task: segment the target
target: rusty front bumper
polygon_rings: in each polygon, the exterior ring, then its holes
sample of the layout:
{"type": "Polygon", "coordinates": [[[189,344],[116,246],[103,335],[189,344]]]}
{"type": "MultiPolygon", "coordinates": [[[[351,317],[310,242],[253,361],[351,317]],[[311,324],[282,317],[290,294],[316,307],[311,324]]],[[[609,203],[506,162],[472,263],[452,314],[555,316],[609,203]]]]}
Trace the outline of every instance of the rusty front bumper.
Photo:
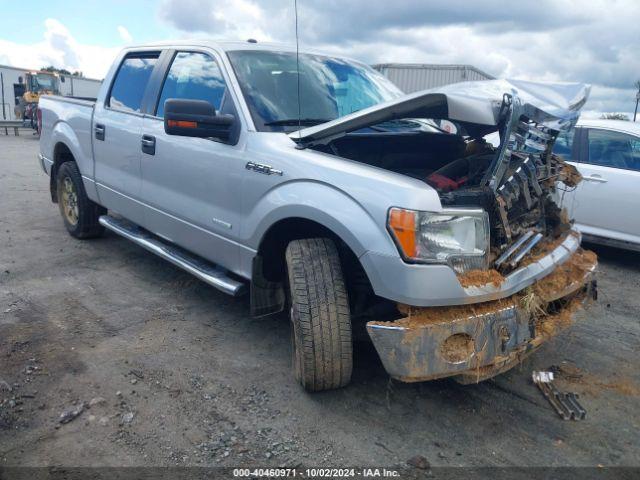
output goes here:
{"type": "Polygon", "coordinates": [[[596,286],[594,275],[596,264],[595,255],[580,250],[556,272],[525,290],[505,299],[468,306],[423,308],[403,307],[405,317],[394,322],[368,322],[367,329],[386,370],[392,377],[405,382],[414,382],[452,376],[462,383],[477,382],[494,376],[511,368],[536,349],[547,339],[557,334],[572,323],[572,316],[587,298],[595,298],[596,286]]]}

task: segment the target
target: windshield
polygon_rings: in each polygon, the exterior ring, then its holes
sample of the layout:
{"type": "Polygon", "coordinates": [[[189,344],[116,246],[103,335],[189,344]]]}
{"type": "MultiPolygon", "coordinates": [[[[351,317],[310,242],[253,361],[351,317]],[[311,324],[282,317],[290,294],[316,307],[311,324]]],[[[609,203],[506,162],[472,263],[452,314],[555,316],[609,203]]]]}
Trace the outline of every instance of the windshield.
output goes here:
{"type": "Polygon", "coordinates": [[[260,131],[290,131],[298,129],[299,117],[303,127],[329,121],[348,114],[403,95],[388,79],[366,65],[343,59],[309,54],[299,54],[300,86],[300,106],[298,106],[298,91],[296,54],[292,52],[252,51],[232,51],[228,54],[257,128],[260,131]]]}
{"type": "Polygon", "coordinates": [[[39,73],[35,76],[36,84],[34,90],[37,91],[41,91],[45,90],[50,91],[56,91],[56,85],[57,81],[56,76],[39,73]]]}

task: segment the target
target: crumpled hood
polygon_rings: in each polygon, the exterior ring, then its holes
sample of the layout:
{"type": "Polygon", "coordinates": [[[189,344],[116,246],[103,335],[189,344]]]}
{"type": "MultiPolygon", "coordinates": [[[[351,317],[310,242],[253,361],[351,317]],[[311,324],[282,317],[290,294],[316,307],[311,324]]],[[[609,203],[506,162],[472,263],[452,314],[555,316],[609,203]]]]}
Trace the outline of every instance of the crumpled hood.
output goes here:
{"type": "Polygon", "coordinates": [[[303,129],[289,134],[294,141],[302,145],[326,143],[347,133],[390,120],[404,118],[422,118],[445,119],[471,124],[486,126],[486,133],[492,132],[492,127],[498,125],[500,109],[505,93],[518,99],[527,115],[532,120],[558,130],[574,124],[579,116],[579,111],[586,101],[590,91],[590,85],[579,83],[543,83],[518,80],[490,80],[458,83],[405,95],[390,101],[384,102],[325,123],[303,129]]]}

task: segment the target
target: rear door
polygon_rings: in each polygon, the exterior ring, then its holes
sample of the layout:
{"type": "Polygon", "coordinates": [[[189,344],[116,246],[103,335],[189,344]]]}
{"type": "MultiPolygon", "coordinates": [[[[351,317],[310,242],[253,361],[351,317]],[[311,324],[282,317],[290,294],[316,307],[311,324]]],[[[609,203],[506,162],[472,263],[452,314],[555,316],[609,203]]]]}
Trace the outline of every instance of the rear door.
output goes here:
{"type": "Polygon", "coordinates": [[[640,137],[621,132],[596,128],[587,128],[584,147],[581,151],[578,168],[583,177],[583,182],[578,186],[575,200],[574,213],[577,227],[584,233],[596,236],[631,242],[640,243],[640,160],[640,137]]]}
{"type": "Polygon", "coordinates": [[[105,101],[96,104],[92,130],[96,186],[101,204],[134,222],[143,224],[143,209],[140,203],[141,185],[141,171],[140,167],[141,147],[140,139],[143,120],[145,95],[153,71],[159,61],[160,51],[146,51],[127,54],[122,60],[116,73],[105,101]]]}
{"type": "Polygon", "coordinates": [[[240,178],[244,171],[244,149],[239,141],[240,120],[217,57],[211,51],[172,51],[173,56],[156,100],[155,114],[145,117],[141,139],[150,145],[142,155],[142,199],[146,206],[145,224],[149,230],[205,258],[232,270],[236,267],[238,259],[239,210],[241,205],[239,192],[240,178]],[[218,111],[234,115],[236,119],[235,132],[229,141],[167,135],[164,131],[164,102],[171,98],[207,100],[218,111]]]}

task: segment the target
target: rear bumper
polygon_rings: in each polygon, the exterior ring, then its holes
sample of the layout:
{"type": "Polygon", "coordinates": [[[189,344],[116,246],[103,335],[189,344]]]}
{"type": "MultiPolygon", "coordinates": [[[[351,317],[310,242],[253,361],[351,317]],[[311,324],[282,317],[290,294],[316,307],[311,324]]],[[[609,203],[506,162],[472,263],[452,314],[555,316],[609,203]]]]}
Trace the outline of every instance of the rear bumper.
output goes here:
{"type": "Polygon", "coordinates": [[[508,275],[499,286],[489,284],[478,287],[463,287],[452,269],[446,265],[407,264],[398,256],[389,256],[367,252],[359,258],[377,295],[403,304],[422,307],[435,306],[460,305],[491,301],[511,296],[551,273],[559,265],[565,262],[580,247],[581,237],[579,232],[574,230],[554,249],[545,256],[526,266],[519,268],[508,275]]]}
{"type": "Polygon", "coordinates": [[[368,322],[367,330],[388,374],[399,380],[409,382],[422,381],[454,376],[463,383],[477,382],[494,376],[512,367],[534,351],[549,338],[555,335],[571,324],[573,315],[582,305],[584,299],[596,297],[596,286],[594,276],[596,261],[585,261],[580,252],[573,259],[571,267],[579,259],[579,269],[567,270],[573,280],[569,282],[556,282],[566,272],[559,272],[554,276],[537,283],[533,288],[506,299],[469,306],[425,308],[406,308],[407,316],[395,322],[368,322]]]}

